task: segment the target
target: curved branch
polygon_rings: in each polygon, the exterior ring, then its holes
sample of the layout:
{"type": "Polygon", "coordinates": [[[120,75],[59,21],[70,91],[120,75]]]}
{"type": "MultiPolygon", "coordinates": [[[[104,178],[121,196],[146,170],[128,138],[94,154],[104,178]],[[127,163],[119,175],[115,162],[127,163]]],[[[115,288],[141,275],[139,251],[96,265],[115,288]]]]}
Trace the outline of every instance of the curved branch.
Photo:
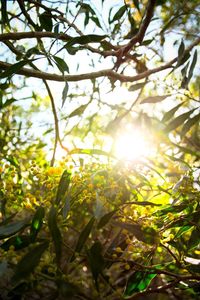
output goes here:
{"type": "MultiPolygon", "coordinates": [[[[152,74],[165,70],[169,68],[172,68],[174,63],[178,60],[178,56],[167,63],[161,66],[154,68],[133,76],[129,76],[122,74],[120,74],[116,72],[111,69],[106,69],[95,72],[79,74],[77,75],[64,75],[51,74],[46,72],[38,71],[32,69],[26,68],[22,68],[16,72],[16,74],[31,77],[39,78],[39,79],[56,81],[61,82],[67,81],[72,82],[76,82],[78,81],[94,79],[102,77],[106,77],[123,82],[133,82],[142,79],[146,78],[152,74]]],[[[200,43],[200,37],[198,37],[185,51],[185,53],[191,51],[194,47],[200,43]]],[[[6,70],[13,65],[12,64],[0,61],[0,68],[6,70]]]]}
{"type": "Polygon", "coordinates": [[[67,41],[72,37],[66,34],[57,34],[53,32],[44,31],[46,32],[40,31],[34,31],[32,32],[12,32],[0,34],[0,41],[14,40],[18,40],[34,38],[53,38],[60,39],[66,41],[67,41]]]}

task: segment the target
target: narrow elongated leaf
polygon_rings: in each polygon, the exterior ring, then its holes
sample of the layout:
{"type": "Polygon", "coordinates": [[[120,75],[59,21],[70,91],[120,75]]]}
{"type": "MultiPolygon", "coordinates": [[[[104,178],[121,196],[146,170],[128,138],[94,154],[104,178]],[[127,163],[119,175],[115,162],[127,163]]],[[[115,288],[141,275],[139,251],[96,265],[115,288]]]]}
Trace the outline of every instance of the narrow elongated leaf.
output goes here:
{"type": "Polygon", "coordinates": [[[200,232],[198,228],[194,228],[194,230],[192,232],[188,241],[188,249],[190,250],[196,248],[200,243],[200,232]]]}
{"type": "Polygon", "coordinates": [[[52,21],[51,14],[45,11],[45,12],[39,15],[39,20],[42,27],[44,29],[47,31],[50,31],[51,32],[53,27],[53,23],[52,21]]]}
{"type": "Polygon", "coordinates": [[[61,58],[57,56],[53,56],[54,59],[59,70],[63,73],[65,72],[65,71],[69,73],[69,68],[67,64],[64,60],[64,59],[61,58]]]}
{"type": "Polygon", "coordinates": [[[100,242],[98,241],[97,240],[87,252],[88,259],[91,270],[95,283],[97,290],[99,290],[98,283],[98,278],[99,276],[102,272],[105,266],[104,257],[103,259],[102,252],[102,246],[100,242]]]}
{"type": "Polygon", "coordinates": [[[192,62],[189,70],[188,79],[188,84],[189,82],[192,77],[194,68],[196,64],[197,60],[197,50],[195,50],[192,62]]]}
{"type": "Polygon", "coordinates": [[[164,100],[168,97],[172,95],[169,94],[168,95],[158,96],[151,96],[144,99],[140,102],[140,104],[149,103],[156,103],[160,102],[164,100]]]}
{"type": "Polygon", "coordinates": [[[88,105],[88,103],[83,105],[82,105],[78,107],[78,108],[71,112],[69,116],[67,117],[70,118],[75,116],[79,116],[83,114],[88,105]]]}
{"type": "MultiPolygon", "coordinates": [[[[95,219],[93,216],[85,227],[81,232],[78,239],[75,249],[75,253],[76,252],[80,253],[84,246],[89,236],[94,224],[95,220],[95,219]]],[[[71,261],[73,261],[75,257],[74,254],[71,259],[71,261]]]]}
{"type": "Polygon", "coordinates": [[[66,192],[68,189],[70,183],[71,177],[71,173],[67,170],[65,170],[62,175],[59,183],[56,197],[55,204],[58,205],[64,196],[66,192]]]}
{"type": "Polygon", "coordinates": [[[185,46],[183,40],[181,40],[181,43],[178,49],[178,61],[180,62],[183,56],[185,50],[185,46]]]}
{"type": "Polygon", "coordinates": [[[17,101],[17,99],[13,98],[9,98],[11,99],[8,99],[3,103],[2,104],[0,107],[0,109],[4,108],[8,106],[17,101]]]}
{"type": "Polygon", "coordinates": [[[123,6],[119,8],[119,9],[115,14],[110,22],[110,23],[114,23],[112,22],[116,21],[120,20],[122,16],[123,16],[127,9],[126,5],[123,6]]]}
{"type": "Polygon", "coordinates": [[[41,256],[48,247],[48,242],[44,242],[44,243],[38,245],[31,249],[20,261],[16,267],[15,273],[12,279],[15,282],[25,278],[30,275],[37,265],[39,264],[41,256]]]}
{"type": "Polygon", "coordinates": [[[184,102],[181,103],[174,107],[172,109],[165,113],[162,119],[162,122],[165,122],[171,119],[179,108],[183,105],[184,102]]]}
{"type": "Polygon", "coordinates": [[[0,226],[0,239],[3,239],[15,234],[26,227],[28,225],[28,221],[27,219],[25,220],[13,222],[5,225],[0,226]]]}
{"type": "Polygon", "coordinates": [[[152,280],[154,278],[158,275],[154,273],[147,273],[139,271],[138,271],[134,273],[129,277],[124,294],[125,297],[130,296],[134,293],[143,291],[144,290],[148,287],[152,280]]]}
{"type": "Polygon", "coordinates": [[[114,226],[115,224],[118,226],[129,231],[130,232],[139,240],[145,243],[149,244],[153,244],[155,243],[157,238],[157,234],[156,232],[153,228],[149,227],[143,227],[137,224],[124,223],[120,222],[114,222],[114,226]]]}
{"type": "Polygon", "coordinates": [[[86,149],[77,148],[73,149],[71,152],[70,150],[70,154],[82,154],[93,155],[97,155],[112,156],[111,154],[102,150],[98,149],[86,149]]]}
{"type": "Polygon", "coordinates": [[[101,217],[97,226],[98,229],[100,229],[106,225],[111,219],[116,212],[118,210],[114,210],[114,211],[108,213],[101,217]]]}
{"type": "Polygon", "coordinates": [[[195,110],[196,109],[193,109],[188,112],[184,113],[180,115],[174,119],[166,126],[165,130],[168,132],[169,132],[175,129],[184,123],[195,110]]]}
{"type": "Polygon", "coordinates": [[[76,44],[84,45],[90,43],[98,43],[100,42],[108,36],[106,35],[98,35],[90,34],[88,35],[80,36],[72,38],[67,44],[66,47],[70,46],[70,47],[76,44]]]}
{"type": "Polygon", "coordinates": [[[194,226],[190,225],[184,225],[186,226],[182,226],[176,234],[174,238],[175,238],[175,239],[180,237],[181,235],[189,230],[194,226]]]}
{"type": "Polygon", "coordinates": [[[148,82],[141,82],[143,83],[138,83],[130,86],[128,90],[131,91],[135,91],[144,87],[147,83],[148,82]]]}
{"type": "Polygon", "coordinates": [[[34,241],[42,226],[43,222],[43,220],[45,213],[44,207],[40,206],[37,210],[33,218],[30,231],[30,235],[33,242],[34,241]]]}
{"type": "Polygon", "coordinates": [[[66,81],[65,86],[62,93],[62,109],[64,105],[67,97],[69,86],[68,81],[67,83],[66,81]]]}
{"type": "Polygon", "coordinates": [[[8,251],[10,247],[10,246],[14,246],[15,248],[15,250],[19,250],[24,248],[28,246],[31,242],[30,236],[28,235],[18,235],[13,237],[12,237],[7,240],[0,246],[3,250],[8,251]]]}
{"type": "Polygon", "coordinates": [[[186,122],[183,127],[182,130],[181,135],[182,137],[189,131],[191,127],[198,123],[199,123],[200,118],[200,114],[197,114],[197,115],[192,118],[191,118],[187,121],[186,122]]]}
{"type": "Polygon", "coordinates": [[[60,264],[61,254],[62,237],[59,229],[57,223],[57,212],[55,207],[53,206],[52,206],[49,213],[48,220],[48,224],[49,228],[53,241],[55,248],[56,258],[58,266],[60,264]]]}
{"type": "Polygon", "coordinates": [[[14,64],[5,71],[1,73],[0,74],[0,78],[4,78],[9,77],[17,73],[23,66],[27,64],[27,63],[26,59],[25,61],[21,61],[15,64],[14,64]]]}

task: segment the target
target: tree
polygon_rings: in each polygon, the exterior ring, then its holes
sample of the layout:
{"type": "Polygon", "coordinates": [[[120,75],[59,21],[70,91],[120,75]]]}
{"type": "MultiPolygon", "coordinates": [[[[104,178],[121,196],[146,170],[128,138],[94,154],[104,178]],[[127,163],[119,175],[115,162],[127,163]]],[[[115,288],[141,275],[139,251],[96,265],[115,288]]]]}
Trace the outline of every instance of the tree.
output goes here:
{"type": "Polygon", "coordinates": [[[0,66],[1,70],[0,113],[1,117],[0,138],[0,212],[0,243],[1,259],[0,263],[1,293],[3,299],[145,299],[199,299],[200,262],[199,157],[200,136],[198,47],[200,42],[199,31],[199,1],[150,0],[104,1],[1,1],[1,30],[0,39],[2,47],[0,66]],[[120,147],[131,148],[125,155],[138,149],[137,156],[119,157],[116,147],[117,140],[122,137],[120,147]],[[143,148],[138,146],[142,131],[146,140],[143,146],[152,150],[140,156],[143,148]],[[63,150],[64,159],[58,158],[59,147],[63,150]],[[132,148],[130,134],[125,140],[128,131],[135,139],[132,148]],[[48,152],[52,152],[50,164],[48,152]],[[133,129],[140,134],[134,135],[133,129]]]}

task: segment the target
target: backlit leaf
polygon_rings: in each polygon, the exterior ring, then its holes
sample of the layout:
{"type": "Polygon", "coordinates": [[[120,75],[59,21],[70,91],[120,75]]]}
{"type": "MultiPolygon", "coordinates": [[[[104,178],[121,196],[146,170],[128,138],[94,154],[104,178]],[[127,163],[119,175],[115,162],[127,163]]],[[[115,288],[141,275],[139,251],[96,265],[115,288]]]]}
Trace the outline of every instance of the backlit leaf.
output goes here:
{"type": "Polygon", "coordinates": [[[165,130],[168,132],[169,132],[175,129],[184,123],[195,110],[196,109],[193,109],[188,112],[184,113],[180,115],[174,119],[166,126],[165,130]]]}
{"type": "Polygon", "coordinates": [[[135,293],[138,292],[140,292],[144,290],[148,287],[152,280],[154,278],[158,275],[157,274],[151,273],[147,273],[139,271],[137,271],[131,275],[128,279],[125,292],[124,291],[124,295],[125,297],[130,296],[135,293]]]}
{"type": "MultiPolygon", "coordinates": [[[[92,217],[85,227],[81,232],[80,234],[75,248],[75,252],[76,252],[80,253],[84,246],[89,236],[94,224],[95,220],[95,219],[96,218],[92,217]]],[[[71,261],[73,261],[75,257],[74,258],[74,254],[71,259],[71,261]]]]}
{"type": "Polygon", "coordinates": [[[172,95],[169,94],[168,95],[158,96],[151,96],[144,99],[140,102],[140,104],[149,103],[156,103],[160,102],[164,100],[168,97],[172,95]]]}
{"type": "Polygon", "coordinates": [[[109,22],[112,23],[112,22],[120,20],[122,16],[123,16],[127,9],[127,6],[125,5],[121,7],[120,7],[118,11],[117,11],[112,19],[113,20],[109,22]]]}
{"type": "Polygon", "coordinates": [[[31,242],[30,236],[28,235],[18,235],[13,237],[12,237],[7,240],[0,246],[3,250],[8,251],[10,247],[10,246],[14,246],[15,248],[15,250],[19,250],[24,248],[28,246],[31,242]]]}
{"type": "Polygon", "coordinates": [[[98,43],[100,42],[108,36],[106,35],[98,35],[90,34],[88,35],[80,36],[72,38],[71,39],[67,44],[66,47],[70,46],[70,47],[76,44],[84,45],[90,43],[98,43]]]}
{"type": "Polygon", "coordinates": [[[88,259],[91,270],[93,277],[97,289],[98,291],[98,278],[105,266],[104,259],[102,255],[102,246],[100,242],[98,241],[97,240],[87,252],[88,259]]]}
{"type": "Polygon", "coordinates": [[[111,156],[111,154],[109,154],[109,153],[99,149],[88,149],[77,148],[73,149],[71,152],[70,150],[70,154],[83,154],[94,155],[98,155],[111,156]]]}
{"type": "Polygon", "coordinates": [[[162,119],[162,122],[165,122],[171,119],[179,108],[183,105],[184,102],[181,103],[174,107],[172,109],[165,113],[162,119]]]}
{"type": "Polygon", "coordinates": [[[67,97],[69,86],[68,82],[65,82],[65,86],[62,93],[62,107],[61,105],[62,109],[64,105],[67,97]]]}
{"type": "Polygon", "coordinates": [[[114,225],[118,226],[129,231],[130,232],[139,240],[145,243],[149,244],[153,244],[155,243],[157,238],[157,234],[155,230],[151,227],[142,227],[141,225],[135,224],[118,222],[114,222],[114,225]]]}
{"type": "Polygon", "coordinates": [[[88,103],[80,106],[72,112],[70,114],[68,117],[69,118],[76,116],[79,116],[83,114],[88,105],[88,103]]]}
{"type": "Polygon", "coordinates": [[[60,264],[61,254],[62,237],[59,229],[57,223],[57,211],[55,207],[53,206],[52,206],[49,213],[48,220],[48,225],[53,241],[55,248],[56,258],[58,266],[60,264]]]}
{"type": "Polygon", "coordinates": [[[4,78],[9,77],[17,73],[23,66],[27,64],[27,60],[23,60],[25,61],[21,61],[15,64],[14,64],[11,66],[5,71],[1,73],[0,74],[0,78],[4,78]]]}
{"type": "Polygon", "coordinates": [[[43,222],[43,220],[45,213],[44,207],[40,206],[37,210],[33,218],[30,231],[31,239],[34,240],[35,240],[36,237],[42,226],[43,222]]]}
{"type": "Polygon", "coordinates": [[[143,83],[138,83],[130,86],[128,90],[131,91],[135,91],[144,87],[147,83],[148,82],[141,82],[143,83]]]}
{"type": "Polygon", "coordinates": [[[190,128],[196,124],[198,124],[200,119],[200,114],[198,114],[192,118],[188,119],[185,123],[182,129],[181,134],[182,138],[190,129],[190,128]]]}
{"type": "Polygon", "coordinates": [[[4,225],[0,226],[0,239],[3,239],[10,236],[15,234],[26,227],[28,224],[28,220],[26,219],[27,220],[17,221],[4,225]]]}
{"type": "Polygon", "coordinates": [[[113,210],[115,211],[112,211],[108,213],[101,217],[97,226],[98,229],[100,229],[106,225],[111,219],[116,212],[118,210],[113,210]]]}
{"type": "Polygon", "coordinates": [[[54,59],[59,70],[63,73],[66,71],[68,74],[69,72],[69,68],[67,64],[64,59],[61,58],[57,56],[53,56],[54,59]]]}
{"type": "Polygon", "coordinates": [[[59,183],[56,197],[55,204],[57,204],[58,205],[64,196],[66,192],[68,189],[70,183],[71,177],[71,172],[70,172],[67,170],[65,170],[62,175],[59,183]]]}

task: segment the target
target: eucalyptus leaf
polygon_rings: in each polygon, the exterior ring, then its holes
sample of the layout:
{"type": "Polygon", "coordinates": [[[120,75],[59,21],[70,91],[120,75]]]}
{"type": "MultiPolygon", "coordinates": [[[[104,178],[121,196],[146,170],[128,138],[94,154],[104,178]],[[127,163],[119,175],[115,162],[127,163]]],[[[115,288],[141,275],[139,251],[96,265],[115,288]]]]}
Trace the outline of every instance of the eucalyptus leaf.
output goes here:
{"type": "Polygon", "coordinates": [[[140,102],[140,104],[149,103],[157,103],[162,101],[166,99],[166,98],[171,96],[169,93],[168,95],[158,96],[151,96],[144,99],[140,102]]]}
{"type": "Polygon", "coordinates": [[[60,231],[59,227],[58,229],[57,218],[57,211],[55,207],[53,206],[52,206],[49,212],[48,219],[48,225],[53,241],[55,248],[56,258],[58,266],[60,263],[61,258],[61,254],[62,248],[61,250],[62,242],[62,237],[60,231]]]}
{"type": "Polygon", "coordinates": [[[14,282],[18,282],[19,280],[27,278],[33,271],[39,263],[42,255],[44,252],[48,247],[48,242],[44,242],[36,246],[29,251],[19,262],[16,267],[16,269],[14,275],[12,279],[14,282]]]}

